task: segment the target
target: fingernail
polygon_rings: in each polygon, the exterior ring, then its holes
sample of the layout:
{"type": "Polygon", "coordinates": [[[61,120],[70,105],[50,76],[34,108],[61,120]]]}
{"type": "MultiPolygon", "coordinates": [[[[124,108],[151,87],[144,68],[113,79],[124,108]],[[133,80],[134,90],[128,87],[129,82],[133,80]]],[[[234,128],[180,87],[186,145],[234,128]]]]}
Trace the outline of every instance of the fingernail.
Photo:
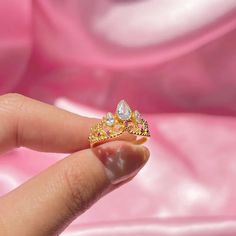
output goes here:
{"type": "Polygon", "coordinates": [[[105,167],[106,173],[109,179],[112,184],[116,184],[124,181],[135,175],[144,165],[147,161],[150,155],[149,151],[145,146],[137,145],[130,144],[117,141],[119,142],[112,142],[104,144],[98,147],[96,147],[96,151],[100,160],[101,160],[105,167]]]}

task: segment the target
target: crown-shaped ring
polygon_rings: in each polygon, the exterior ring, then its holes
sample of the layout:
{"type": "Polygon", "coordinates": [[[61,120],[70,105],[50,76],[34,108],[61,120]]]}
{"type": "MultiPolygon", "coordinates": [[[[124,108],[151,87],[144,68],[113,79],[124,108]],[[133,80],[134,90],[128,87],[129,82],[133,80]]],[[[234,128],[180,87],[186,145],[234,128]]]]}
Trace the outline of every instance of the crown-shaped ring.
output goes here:
{"type": "Polygon", "coordinates": [[[136,137],[133,142],[140,144],[145,142],[150,136],[148,125],[147,121],[142,118],[140,114],[137,110],[132,111],[126,101],[122,100],[118,103],[115,115],[109,112],[103,117],[101,121],[96,124],[91,130],[88,138],[90,143],[91,147],[93,147],[116,138],[126,132],[132,135],[135,135],[136,137]]]}

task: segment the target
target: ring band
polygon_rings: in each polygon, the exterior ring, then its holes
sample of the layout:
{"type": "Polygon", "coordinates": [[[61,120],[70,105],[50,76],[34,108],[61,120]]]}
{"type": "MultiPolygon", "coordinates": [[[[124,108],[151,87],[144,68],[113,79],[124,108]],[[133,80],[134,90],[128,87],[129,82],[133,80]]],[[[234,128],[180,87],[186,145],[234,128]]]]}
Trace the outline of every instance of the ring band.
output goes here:
{"type": "Polygon", "coordinates": [[[90,147],[94,147],[105,142],[110,141],[126,132],[132,135],[136,136],[132,143],[140,144],[144,143],[150,136],[150,134],[147,121],[142,118],[140,114],[137,110],[132,111],[126,101],[122,100],[118,103],[115,114],[108,112],[95,126],[91,128],[89,136],[90,147]]]}

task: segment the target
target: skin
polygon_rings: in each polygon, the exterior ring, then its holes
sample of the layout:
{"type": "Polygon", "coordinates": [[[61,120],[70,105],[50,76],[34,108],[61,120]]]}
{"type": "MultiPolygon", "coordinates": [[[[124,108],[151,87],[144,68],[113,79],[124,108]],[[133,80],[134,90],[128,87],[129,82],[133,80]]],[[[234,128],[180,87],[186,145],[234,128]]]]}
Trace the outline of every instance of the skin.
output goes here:
{"type": "Polygon", "coordinates": [[[132,179],[144,165],[147,161],[149,156],[149,151],[145,146],[131,144],[128,136],[123,141],[118,140],[106,143],[90,149],[88,140],[89,130],[98,120],[84,117],[62,110],[53,106],[36,101],[18,94],[7,94],[0,97],[0,121],[1,125],[0,140],[0,152],[3,153],[12,149],[23,146],[39,151],[47,152],[70,153],[67,157],[55,164],[17,188],[5,195],[0,197],[0,235],[9,236],[46,236],[59,235],[72,221],[86,210],[101,197],[132,179]]]}

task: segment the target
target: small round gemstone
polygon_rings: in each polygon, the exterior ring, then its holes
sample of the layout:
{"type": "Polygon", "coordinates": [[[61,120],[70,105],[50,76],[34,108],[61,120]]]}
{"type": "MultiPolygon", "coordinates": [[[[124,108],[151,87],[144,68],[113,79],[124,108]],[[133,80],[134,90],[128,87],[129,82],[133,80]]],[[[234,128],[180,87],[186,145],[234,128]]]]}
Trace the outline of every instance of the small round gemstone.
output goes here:
{"type": "Polygon", "coordinates": [[[112,113],[110,112],[108,112],[105,118],[106,118],[106,124],[109,126],[113,126],[114,122],[115,121],[112,113]]]}
{"type": "Polygon", "coordinates": [[[127,127],[128,127],[128,123],[129,125],[128,121],[124,121],[124,126],[127,127]]]}

